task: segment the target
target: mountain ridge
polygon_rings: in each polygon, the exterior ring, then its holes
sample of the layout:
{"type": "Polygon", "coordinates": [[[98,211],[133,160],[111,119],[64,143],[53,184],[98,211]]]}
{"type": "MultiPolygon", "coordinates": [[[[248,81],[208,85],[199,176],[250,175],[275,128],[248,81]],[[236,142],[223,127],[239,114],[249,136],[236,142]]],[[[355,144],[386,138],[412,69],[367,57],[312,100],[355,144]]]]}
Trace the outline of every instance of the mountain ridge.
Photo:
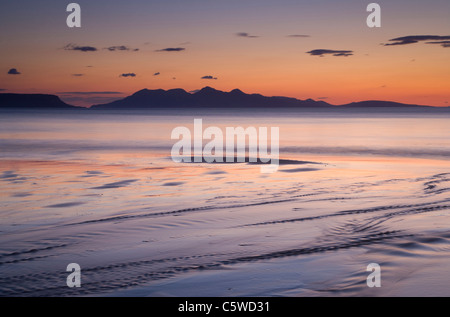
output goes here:
{"type": "Polygon", "coordinates": [[[315,101],[311,99],[305,100],[279,96],[267,97],[260,94],[247,94],[238,89],[234,89],[229,92],[220,91],[207,86],[193,93],[189,93],[182,89],[175,89],[165,90],[159,89],[155,90],[143,89],[123,99],[114,101],[110,103],[94,105],[89,108],[94,109],[119,109],[168,108],[185,108],[189,107],[196,108],[279,108],[312,107],[314,108],[335,107],[323,101],[315,101]]]}
{"type": "Polygon", "coordinates": [[[314,108],[319,109],[334,108],[386,108],[390,107],[407,108],[437,108],[432,106],[407,104],[389,101],[370,100],[350,103],[342,105],[333,105],[323,101],[318,101],[311,99],[302,100],[290,97],[278,96],[267,97],[260,94],[247,94],[238,89],[234,89],[229,92],[220,91],[208,86],[200,90],[190,93],[180,88],[167,90],[159,89],[153,90],[143,89],[123,99],[104,104],[93,105],[89,109],[134,109],[165,108],[221,108],[272,108],[276,109],[285,108],[314,108]]]}
{"type": "MultiPolygon", "coordinates": [[[[290,97],[278,96],[264,96],[260,94],[247,94],[237,88],[227,92],[207,86],[200,90],[188,92],[180,88],[166,90],[162,89],[142,89],[124,98],[109,103],[93,105],[89,109],[96,110],[117,109],[115,110],[138,109],[251,109],[300,109],[304,108],[311,109],[384,109],[392,108],[418,109],[450,109],[450,107],[437,107],[422,105],[408,104],[390,101],[374,100],[359,101],[341,105],[333,105],[326,102],[310,99],[302,100],[290,97]]],[[[24,94],[0,93],[0,108],[15,109],[27,108],[60,109],[87,109],[84,107],[74,106],[64,102],[57,95],[41,94],[24,94]]]]}

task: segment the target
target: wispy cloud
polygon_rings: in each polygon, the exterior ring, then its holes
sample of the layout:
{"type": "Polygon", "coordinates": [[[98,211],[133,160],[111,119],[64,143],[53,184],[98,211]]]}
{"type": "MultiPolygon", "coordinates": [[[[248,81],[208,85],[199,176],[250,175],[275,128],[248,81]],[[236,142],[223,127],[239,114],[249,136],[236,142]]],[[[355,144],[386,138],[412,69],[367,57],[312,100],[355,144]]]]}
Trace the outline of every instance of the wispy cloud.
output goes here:
{"type": "Polygon", "coordinates": [[[155,72],[153,76],[159,76],[160,74],[160,72],[156,72],[156,74],[155,72]]]}
{"type": "Polygon", "coordinates": [[[73,77],[80,77],[84,76],[84,74],[72,74],[73,77]]]}
{"type": "Polygon", "coordinates": [[[88,46],[81,46],[74,44],[68,44],[62,49],[72,51],[90,52],[94,52],[98,50],[96,47],[88,46]]]}
{"type": "Polygon", "coordinates": [[[287,35],[288,38],[307,38],[311,36],[309,35],[305,35],[293,34],[291,35],[287,35]]]}
{"type": "Polygon", "coordinates": [[[118,76],[120,77],[134,77],[138,76],[134,73],[124,73],[120,75],[118,76]]]}
{"type": "Polygon", "coordinates": [[[235,35],[239,37],[250,38],[258,38],[261,36],[252,35],[248,33],[244,32],[239,32],[235,34],[235,35]]]}
{"type": "Polygon", "coordinates": [[[206,75],[206,76],[201,77],[201,79],[213,80],[217,80],[219,78],[210,75],[206,75]]]}
{"type": "Polygon", "coordinates": [[[327,54],[330,55],[338,57],[345,56],[343,57],[351,56],[353,55],[353,51],[349,50],[338,50],[320,49],[316,49],[305,53],[312,55],[313,56],[318,56],[322,57],[327,54]]]}
{"type": "Polygon", "coordinates": [[[112,52],[117,51],[131,51],[135,52],[140,50],[137,48],[134,49],[123,45],[119,45],[121,46],[112,46],[105,48],[107,50],[112,52]]]}
{"type": "MultiPolygon", "coordinates": [[[[74,44],[69,44],[63,47],[64,50],[74,51],[89,52],[95,52],[99,50],[95,47],[91,46],[82,46],[74,44]]],[[[139,48],[131,48],[127,46],[123,45],[120,45],[116,46],[112,46],[104,48],[104,50],[107,50],[111,52],[122,51],[129,51],[134,52],[139,51],[139,48]]]]}
{"type": "Polygon", "coordinates": [[[157,52],[178,52],[183,51],[186,49],[181,47],[177,47],[175,48],[166,48],[158,50],[155,51],[157,52]]]}
{"type": "Polygon", "coordinates": [[[7,89],[0,89],[0,91],[7,91],[7,89]]]}
{"type": "Polygon", "coordinates": [[[66,95],[111,95],[122,94],[122,92],[110,91],[93,91],[89,92],[81,91],[77,91],[73,92],[61,92],[57,94],[66,95]]]}
{"type": "Polygon", "coordinates": [[[438,44],[445,48],[446,48],[450,47],[450,41],[437,41],[433,42],[426,42],[426,44],[438,44]]]}
{"type": "Polygon", "coordinates": [[[443,47],[450,47],[450,36],[427,35],[413,35],[411,36],[407,36],[391,39],[388,41],[393,43],[387,43],[383,45],[385,46],[389,46],[406,45],[413,44],[426,41],[433,41],[431,42],[426,42],[426,44],[439,44],[443,47]]]}
{"type": "Polygon", "coordinates": [[[7,74],[12,75],[19,75],[22,73],[20,72],[15,68],[11,68],[8,72],[7,74]]]}

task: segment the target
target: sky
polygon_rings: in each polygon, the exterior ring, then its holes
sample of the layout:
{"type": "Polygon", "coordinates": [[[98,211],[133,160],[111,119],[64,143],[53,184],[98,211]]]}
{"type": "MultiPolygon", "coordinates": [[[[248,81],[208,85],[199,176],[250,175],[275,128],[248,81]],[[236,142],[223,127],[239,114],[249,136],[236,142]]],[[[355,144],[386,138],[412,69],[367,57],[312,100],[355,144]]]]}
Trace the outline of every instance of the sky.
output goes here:
{"type": "Polygon", "coordinates": [[[366,23],[368,1],[362,0],[182,0],[76,1],[81,7],[81,28],[69,28],[66,23],[67,15],[66,8],[70,1],[52,0],[24,0],[7,1],[1,0],[0,5],[0,93],[41,93],[56,94],[68,103],[83,106],[108,102],[131,94],[142,89],[166,89],[181,88],[191,92],[209,86],[226,92],[238,88],[247,93],[260,93],[267,96],[284,96],[306,99],[310,98],[336,104],[367,100],[384,100],[436,106],[450,106],[450,0],[396,0],[376,1],[381,7],[381,28],[369,28],[366,23]]]}

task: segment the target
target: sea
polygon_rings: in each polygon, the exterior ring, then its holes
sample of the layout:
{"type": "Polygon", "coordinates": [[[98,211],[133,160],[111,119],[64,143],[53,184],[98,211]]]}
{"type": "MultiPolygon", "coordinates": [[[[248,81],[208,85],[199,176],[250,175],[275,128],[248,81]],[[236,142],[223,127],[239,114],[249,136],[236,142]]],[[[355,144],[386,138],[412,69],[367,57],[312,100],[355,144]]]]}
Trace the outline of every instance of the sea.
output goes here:
{"type": "Polygon", "coordinates": [[[159,296],[279,296],[292,297],[315,296],[450,296],[450,111],[431,111],[404,109],[350,110],[335,111],[323,110],[181,110],[144,111],[70,110],[0,111],[0,296],[159,296]],[[171,157],[171,150],[176,141],[170,136],[176,127],[185,127],[193,131],[194,119],[202,119],[203,127],[256,127],[279,128],[279,169],[273,173],[262,173],[260,164],[240,163],[175,162],[171,157]],[[72,271],[67,269],[73,262],[80,267],[80,287],[69,287],[67,280],[72,271]],[[377,277],[372,276],[371,263],[379,268],[377,277]],[[368,280],[378,278],[380,287],[373,287],[368,280]]]}

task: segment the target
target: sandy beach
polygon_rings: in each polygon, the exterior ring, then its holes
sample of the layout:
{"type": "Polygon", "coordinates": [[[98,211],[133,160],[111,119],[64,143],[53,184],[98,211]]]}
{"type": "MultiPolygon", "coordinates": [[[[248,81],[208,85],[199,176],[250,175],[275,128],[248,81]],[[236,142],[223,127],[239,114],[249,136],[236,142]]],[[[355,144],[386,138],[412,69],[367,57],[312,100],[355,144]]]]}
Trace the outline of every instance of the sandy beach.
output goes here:
{"type": "Polygon", "coordinates": [[[204,116],[205,124],[224,126],[231,124],[248,126],[275,125],[280,127],[280,158],[291,164],[282,164],[274,174],[261,174],[257,165],[245,163],[225,164],[199,164],[175,163],[170,158],[170,130],[181,124],[190,125],[194,117],[170,113],[166,115],[66,114],[41,114],[38,121],[33,114],[2,114],[0,128],[0,195],[1,199],[0,296],[363,296],[448,296],[450,243],[450,187],[448,118],[441,115],[372,115],[350,114],[337,118],[305,113],[270,116],[225,116],[212,113],[204,116]],[[66,265],[78,262],[82,271],[82,287],[74,290],[66,286],[66,265]],[[368,288],[366,266],[376,262],[382,267],[382,288],[368,288]]]}

